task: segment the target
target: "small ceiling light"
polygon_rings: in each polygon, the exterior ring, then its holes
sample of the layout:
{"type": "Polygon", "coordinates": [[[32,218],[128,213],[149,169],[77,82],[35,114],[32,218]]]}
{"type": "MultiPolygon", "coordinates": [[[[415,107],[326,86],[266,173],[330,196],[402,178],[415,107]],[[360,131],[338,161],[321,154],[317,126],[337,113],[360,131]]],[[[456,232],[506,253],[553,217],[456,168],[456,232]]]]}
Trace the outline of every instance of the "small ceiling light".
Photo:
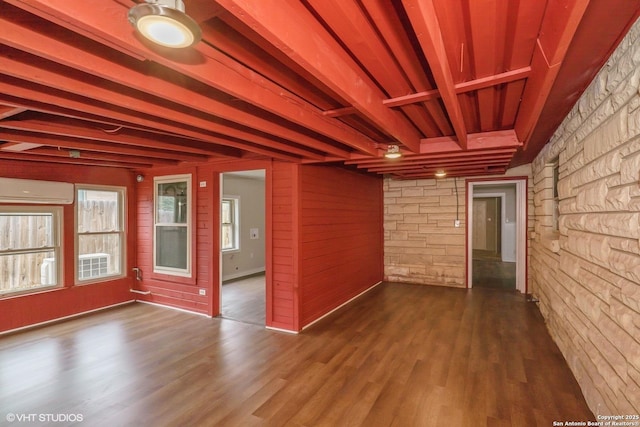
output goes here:
{"type": "Polygon", "coordinates": [[[400,158],[403,154],[401,153],[398,145],[389,145],[386,153],[384,154],[385,158],[394,159],[400,158]]]}
{"type": "Polygon", "coordinates": [[[139,33],[151,41],[162,46],[172,48],[185,48],[191,46],[196,43],[201,39],[201,31],[198,25],[194,20],[184,13],[185,9],[183,0],[146,0],[146,3],[141,3],[129,9],[128,18],[130,22],[139,33]]]}
{"type": "Polygon", "coordinates": [[[448,174],[443,170],[439,170],[435,172],[435,177],[438,178],[443,178],[448,174]]]}

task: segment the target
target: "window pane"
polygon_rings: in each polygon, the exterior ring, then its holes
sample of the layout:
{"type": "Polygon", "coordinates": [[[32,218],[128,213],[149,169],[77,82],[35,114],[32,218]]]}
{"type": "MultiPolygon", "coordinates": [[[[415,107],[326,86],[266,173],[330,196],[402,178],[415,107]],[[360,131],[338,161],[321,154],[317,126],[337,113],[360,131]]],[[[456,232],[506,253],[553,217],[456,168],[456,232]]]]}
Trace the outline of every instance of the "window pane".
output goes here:
{"type": "Polygon", "coordinates": [[[223,225],[222,228],[222,249],[231,249],[234,247],[233,236],[233,229],[232,225],[223,225]]]}
{"type": "Polygon", "coordinates": [[[78,216],[78,232],[82,233],[95,232],[117,231],[121,230],[119,206],[119,192],[115,191],[104,191],[80,189],[78,192],[78,204],[77,208],[78,216]]]}
{"type": "Polygon", "coordinates": [[[181,269],[187,269],[187,227],[165,226],[157,226],[156,231],[156,266],[181,269]]]}
{"type": "Polygon", "coordinates": [[[54,246],[53,239],[53,215],[49,213],[2,213],[0,216],[0,250],[13,250],[36,249],[50,247],[54,246]]]}
{"type": "Polygon", "coordinates": [[[221,210],[222,208],[221,217],[221,222],[224,224],[230,224],[232,221],[232,205],[231,201],[227,200],[223,200],[222,203],[221,210]]]}
{"type": "Polygon", "coordinates": [[[122,263],[120,258],[122,251],[120,234],[92,234],[78,236],[78,280],[84,280],[121,274],[121,267],[122,263]]]}
{"type": "Polygon", "coordinates": [[[162,223],[166,224],[175,223],[187,223],[187,181],[180,181],[182,182],[162,183],[158,184],[157,192],[156,219],[157,223],[162,223]]]}
{"type": "Polygon", "coordinates": [[[56,263],[55,252],[51,251],[44,252],[2,255],[0,257],[0,294],[24,291],[57,285],[56,263]]]}

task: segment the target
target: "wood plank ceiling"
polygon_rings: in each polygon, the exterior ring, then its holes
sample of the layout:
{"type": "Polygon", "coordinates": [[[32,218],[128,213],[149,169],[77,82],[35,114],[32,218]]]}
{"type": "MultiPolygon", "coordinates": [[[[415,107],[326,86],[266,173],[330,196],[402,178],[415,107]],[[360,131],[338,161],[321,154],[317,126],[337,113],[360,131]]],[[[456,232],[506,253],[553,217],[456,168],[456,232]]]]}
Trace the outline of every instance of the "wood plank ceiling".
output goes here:
{"type": "Polygon", "coordinates": [[[195,47],[177,51],[150,46],[137,36],[125,17],[136,1],[0,0],[0,159],[52,163],[67,163],[140,169],[191,162],[222,161],[238,158],[271,158],[294,162],[342,164],[370,172],[403,178],[430,177],[441,168],[451,176],[495,174],[533,159],[640,13],[640,0],[186,0],[186,12],[200,24],[204,39],[195,47]],[[382,156],[390,144],[399,145],[404,157],[392,161],[382,156]]]}

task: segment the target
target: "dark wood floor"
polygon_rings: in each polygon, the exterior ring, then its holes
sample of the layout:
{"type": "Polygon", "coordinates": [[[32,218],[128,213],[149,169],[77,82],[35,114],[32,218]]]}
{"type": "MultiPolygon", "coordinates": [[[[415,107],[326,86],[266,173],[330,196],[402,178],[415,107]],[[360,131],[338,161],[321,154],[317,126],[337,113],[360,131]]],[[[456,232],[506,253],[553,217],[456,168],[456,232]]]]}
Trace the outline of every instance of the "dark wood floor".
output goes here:
{"type": "Polygon", "coordinates": [[[472,268],[473,276],[472,287],[477,287],[516,291],[516,262],[503,262],[499,253],[475,250],[473,252],[472,268]]]}
{"type": "Polygon", "coordinates": [[[229,319],[251,323],[263,326],[266,324],[266,283],[265,274],[263,273],[223,283],[222,288],[222,317],[229,319]]]}
{"type": "Polygon", "coordinates": [[[281,333],[250,324],[217,318],[212,319],[149,305],[135,304],[41,328],[0,338],[0,424],[8,414],[82,414],[86,426],[482,426],[552,426],[554,421],[594,420],[566,363],[551,340],[536,306],[515,293],[480,289],[467,290],[411,285],[383,284],[298,335],[281,333]]]}

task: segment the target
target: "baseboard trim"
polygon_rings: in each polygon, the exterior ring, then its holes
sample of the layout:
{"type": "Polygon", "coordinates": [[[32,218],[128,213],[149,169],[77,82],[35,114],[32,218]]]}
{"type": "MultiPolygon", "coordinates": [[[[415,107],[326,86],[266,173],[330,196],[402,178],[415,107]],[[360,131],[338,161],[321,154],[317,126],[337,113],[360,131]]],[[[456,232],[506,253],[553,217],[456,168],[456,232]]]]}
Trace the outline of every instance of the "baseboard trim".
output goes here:
{"type": "Polygon", "coordinates": [[[290,334],[297,335],[299,332],[291,330],[273,327],[269,326],[265,326],[266,329],[290,334]]]}
{"type": "Polygon", "coordinates": [[[185,313],[196,315],[208,318],[212,318],[213,317],[206,314],[181,308],[163,304],[147,301],[137,300],[136,302],[144,304],[152,305],[157,307],[169,309],[182,312],[185,313]]]}
{"type": "Polygon", "coordinates": [[[134,300],[127,301],[111,305],[66,316],[58,318],[21,327],[0,332],[0,336],[16,333],[49,325],[76,318],[88,315],[94,313],[114,308],[125,305],[131,304],[137,302],[134,300]]]}
{"type": "Polygon", "coordinates": [[[343,307],[365,294],[375,288],[383,282],[381,280],[352,298],[333,309],[325,314],[302,327],[302,331],[309,327],[343,307]]]}

